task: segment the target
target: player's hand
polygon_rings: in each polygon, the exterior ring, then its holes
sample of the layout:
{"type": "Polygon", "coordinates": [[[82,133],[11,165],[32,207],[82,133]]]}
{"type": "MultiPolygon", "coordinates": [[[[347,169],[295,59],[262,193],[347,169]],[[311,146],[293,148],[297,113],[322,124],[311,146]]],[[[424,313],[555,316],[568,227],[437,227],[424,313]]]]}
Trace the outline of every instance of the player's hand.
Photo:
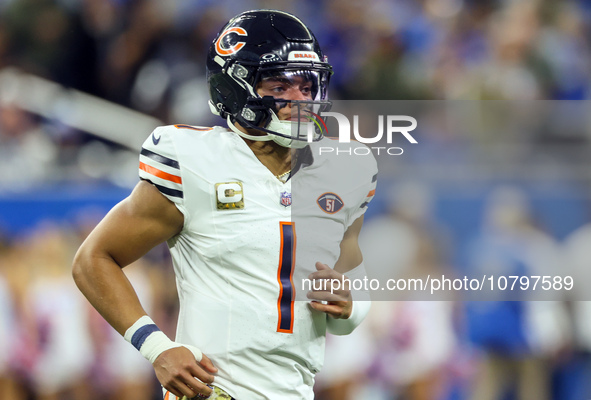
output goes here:
{"type": "Polygon", "coordinates": [[[192,398],[201,394],[206,398],[212,393],[212,389],[206,385],[213,383],[214,379],[213,374],[218,371],[207,356],[203,355],[201,361],[197,362],[192,352],[185,347],[177,347],[165,351],[157,357],[153,364],[157,378],[164,388],[179,398],[183,397],[192,398]]]}
{"type": "Polygon", "coordinates": [[[332,317],[346,319],[351,315],[352,309],[352,300],[350,286],[350,281],[342,274],[336,271],[325,264],[318,262],[315,264],[317,271],[307,276],[312,282],[312,291],[307,292],[307,297],[312,300],[309,305],[314,309],[325,313],[332,317]],[[319,290],[314,290],[314,288],[319,288],[319,290]]]}

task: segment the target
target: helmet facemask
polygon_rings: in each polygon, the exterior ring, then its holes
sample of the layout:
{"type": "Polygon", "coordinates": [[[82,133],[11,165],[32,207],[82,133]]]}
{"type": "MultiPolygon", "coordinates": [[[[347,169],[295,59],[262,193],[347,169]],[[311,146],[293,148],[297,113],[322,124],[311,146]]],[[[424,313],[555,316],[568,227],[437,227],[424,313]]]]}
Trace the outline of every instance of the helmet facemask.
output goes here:
{"type": "MultiPolygon", "coordinates": [[[[240,112],[233,116],[227,115],[229,127],[241,136],[251,140],[260,141],[267,141],[272,140],[284,147],[303,148],[310,142],[320,140],[324,134],[322,127],[317,121],[321,112],[330,109],[331,102],[326,99],[330,69],[307,66],[291,66],[268,68],[259,68],[251,80],[252,84],[246,79],[249,75],[242,73],[245,77],[237,77],[240,73],[230,73],[240,86],[248,90],[249,94],[245,104],[240,112]],[[234,120],[247,129],[265,132],[267,135],[256,135],[244,133],[234,126],[234,120]],[[297,93],[297,100],[286,99],[281,96],[292,97],[293,93],[297,93]]],[[[232,72],[241,71],[241,68],[233,67],[232,72]]]]}

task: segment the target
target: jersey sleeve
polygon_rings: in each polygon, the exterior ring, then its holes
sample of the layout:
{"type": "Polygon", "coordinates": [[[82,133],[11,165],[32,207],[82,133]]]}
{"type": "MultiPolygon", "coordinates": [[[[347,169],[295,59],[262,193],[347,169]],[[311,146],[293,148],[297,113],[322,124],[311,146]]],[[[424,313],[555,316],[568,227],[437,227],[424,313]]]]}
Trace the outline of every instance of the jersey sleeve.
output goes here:
{"type": "Polygon", "coordinates": [[[173,139],[174,131],[166,127],[157,127],[146,140],[143,145],[140,153],[139,162],[139,174],[140,178],[151,183],[166,197],[176,205],[184,215],[184,200],[183,185],[180,161],[178,157],[173,139]]]}
{"type": "Polygon", "coordinates": [[[359,203],[353,211],[349,220],[349,225],[350,225],[367,211],[369,204],[374,197],[377,185],[377,175],[378,173],[377,164],[373,156],[366,156],[369,160],[361,168],[361,179],[359,203]]]}

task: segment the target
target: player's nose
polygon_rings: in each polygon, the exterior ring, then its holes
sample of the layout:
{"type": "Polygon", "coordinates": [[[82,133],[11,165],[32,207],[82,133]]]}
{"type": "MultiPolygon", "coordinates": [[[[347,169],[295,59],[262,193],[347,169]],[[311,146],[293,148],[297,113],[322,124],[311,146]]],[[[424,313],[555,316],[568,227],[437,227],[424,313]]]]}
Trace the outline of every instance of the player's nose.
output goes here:
{"type": "Polygon", "coordinates": [[[307,95],[298,88],[290,88],[288,92],[288,98],[289,100],[293,100],[300,101],[309,100],[309,96],[307,95]]]}

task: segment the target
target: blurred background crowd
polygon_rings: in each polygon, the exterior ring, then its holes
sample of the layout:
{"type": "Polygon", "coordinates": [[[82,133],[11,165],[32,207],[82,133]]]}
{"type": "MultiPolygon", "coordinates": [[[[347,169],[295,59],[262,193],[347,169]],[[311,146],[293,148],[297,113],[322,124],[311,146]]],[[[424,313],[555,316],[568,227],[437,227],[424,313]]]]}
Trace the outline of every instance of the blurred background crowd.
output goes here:
{"type": "MultiPolygon", "coordinates": [[[[227,19],[247,9],[272,8],[293,12],[312,28],[335,70],[329,95],[336,100],[444,101],[453,114],[479,116],[462,125],[448,113],[427,113],[416,132],[419,144],[405,147],[400,157],[378,157],[380,176],[377,195],[369,210],[361,242],[367,265],[401,278],[436,273],[462,274],[467,271],[511,275],[572,275],[577,290],[545,301],[498,302],[428,301],[410,296],[406,301],[375,302],[368,320],[350,337],[328,337],[326,364],[317,381],[318,400],[374,399],[579,400],[591,398],[591,307],[585,272],[591,265],[591,164],[588,160],[590,129],[586,108],[591,91],[591,2],[584,0],[305,0],[296,1],[228,0],[0,0],[0,399],[33,400],[158,399],[159,389],[149,364],[93,311],[75,288],[69,272],[72,256],[90,228],[137,183],[137,153],[143,140],[157,124],[222,124],[208,111],[204,56],[212,39],[227,19]],[[524,111],[518,123],[499,123],[517,110],[524,111]]],[[[165,247],[159,247],[127,270],[146,308],[164,331],[174,336],[177,306],[174,279],[165,247]]]]}

